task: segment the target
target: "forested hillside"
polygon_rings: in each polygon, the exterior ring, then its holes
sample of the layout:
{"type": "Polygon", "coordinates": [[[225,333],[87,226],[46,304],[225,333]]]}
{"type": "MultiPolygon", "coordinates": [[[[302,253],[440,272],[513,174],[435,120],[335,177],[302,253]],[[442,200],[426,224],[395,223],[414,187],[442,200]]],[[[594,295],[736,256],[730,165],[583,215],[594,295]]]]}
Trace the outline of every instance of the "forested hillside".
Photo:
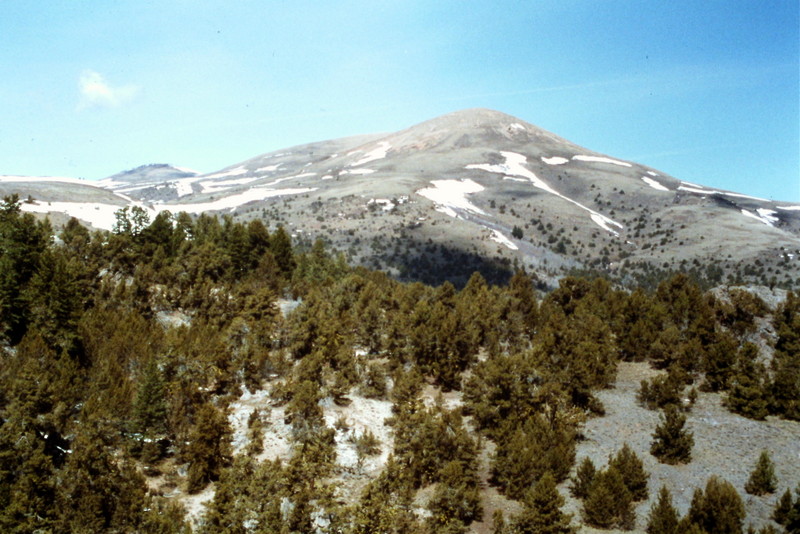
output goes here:
{"type": "MultiPolygon", "coordinates": [[[[699,396],[720,395],[727,410],[752,420],[800,421],[800,298],[790,292],[775,306],[742,287],[703,291],[687,274],[670,274],[654,290],[616,287],[602,278],[565,277],[558,288],[545,294],[525,271],[517,271],[506,286],[492,286],[476,273],[463,288],[398,282],[381,272],[352,267],[319,241],[301,251],[282,227],[270,228],[264,222],[160,212],[152,221],[136,207],[119,210],[114,232],[90,232],[73,218],[57,236],[49,224],[19,211],[18,199],[9,196],[0,207],[0,532],[174,532],[287,533],[291,532],[402,533],[436,532],[565,533],[589,528],[634,530],[652,533],[800,532],[800,481],[774,475],[798,470],[772,463],[776,451],[765,451],[744,488],[716,475],[696,489],[688,511],[672,506],[672,487],[656,485],[642,465],[645,456],[676,471],[694,462],[697,449],[686,420],[699,396]],[[598,393],[614,385],[620,361],[658,370],[638,388],[639,405],[660,413],[649,451],[620,447],[602,466],[576,454],[588,422],[602,419],[607,409],[598,393]],[[770,521],[749,516],[753,498],[774,508],[770,521]],[[578,514],[563,510],[567,493],[581,502],[578,514]],[[650,501],[645,521],[636,521],[635,506],[650,501]],[[205,495],[206,507],[193,507],[193,495],[205,495]]],[[[743,436],[740,448],[760,446],[743,436]]]]}

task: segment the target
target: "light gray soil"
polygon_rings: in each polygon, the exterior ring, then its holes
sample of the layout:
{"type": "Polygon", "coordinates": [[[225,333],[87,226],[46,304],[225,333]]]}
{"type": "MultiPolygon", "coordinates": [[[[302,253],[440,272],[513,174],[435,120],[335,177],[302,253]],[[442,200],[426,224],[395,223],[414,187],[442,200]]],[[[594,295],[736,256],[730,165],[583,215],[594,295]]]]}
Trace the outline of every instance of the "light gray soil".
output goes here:
{"type": "MultiPolygon", "coordinates": [[[[665,485],[673,494],[673,503],[681,515],[687,512],[695,487],[704,488],[710,475],[716,475],[732,483],[741,494],[747,513],[745,526],[751,523],[758,527],[767,522],[776,501],[787,488],[795,488],[800,481],[800,423],[771,418],[764,421],[754,421],[731,413],[724,408],[722,394],[701,393],[687,420],[687,426],[694,434],[695,443],[690,464],[674,466],[659,463],[649,452],[653,432],[659,420],[659,413],[645,409],[636,402],[636,394],[641,380],[656,373],[644,363],[620,363],[615,389],[599,392],[598,396],[605,406],[606,416],[587,421],[584,432],[587,439],[578,445],[576,466],[585,457],[589,457],[599,469],[604,466],[609,458],[627,442],[642,460],[650,476],[649,487],[650,499],[638,504],[635,532],[644,532],[649,511],[661,486],[665,485]],[[767,449],[775,464],[779,488],[776,494],[758,497],[747,494],[744,487],[761,451],[767,449]]],[[[574,514],[574,524],[580,523],[581,503],[570,496],[565,482],[561,489],[567,500],[565,511],[574,514]]],[[[610,532],[583,526],[580,533],[610,532]]]]}

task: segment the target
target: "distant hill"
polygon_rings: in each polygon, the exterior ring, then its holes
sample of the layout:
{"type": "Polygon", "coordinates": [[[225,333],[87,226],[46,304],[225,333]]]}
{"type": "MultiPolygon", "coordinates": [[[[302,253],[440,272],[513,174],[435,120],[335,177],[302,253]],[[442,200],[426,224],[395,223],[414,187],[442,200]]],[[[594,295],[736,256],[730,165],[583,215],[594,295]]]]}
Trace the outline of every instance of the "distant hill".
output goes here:
{"type": "Polygon", "coordinates": [[[261,155],[205,175],[165,165],[147,165],[95,182],[0,177],[0,194],[18,193],[23,199],[30,195],[39,203],[23,205],[23,210],[71,214],[99,228],[110,229],[108,211],[133,202],[151,211],[229,214],[238,219],[262,218],[269,226],[285,225],[300,244],[322,238],[357,263],[387,270],[397,277],[435,283],[447,279],[462,284],[475,269],[496,282],[507,278],[515,266],[522,266],[548,284],[568,272],[598,271],[628,281],[645,281],[659,270],[693,270],[712,281],[748,281],[797,287],[800,283],[800,207],[685,182],[647,166],[591,151],[517,118],[496,111],[471,109],[445,115],[395,133],[360,136],[306,144],[261,155]]]}

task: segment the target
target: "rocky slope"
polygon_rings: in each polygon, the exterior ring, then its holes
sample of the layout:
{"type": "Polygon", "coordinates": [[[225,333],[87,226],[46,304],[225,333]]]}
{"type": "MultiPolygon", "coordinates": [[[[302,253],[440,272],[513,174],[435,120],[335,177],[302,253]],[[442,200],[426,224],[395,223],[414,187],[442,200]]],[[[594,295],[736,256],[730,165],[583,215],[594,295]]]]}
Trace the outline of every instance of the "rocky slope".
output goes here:
{"type": "Polygon", "coordinates": [[[16,193],[33,199],[23,210],[71,214],[98,227],[111,229],[114,209],[136,202],[153,214],[160,211],[229,214],[238,219],[263,218],[270,226],[285,225],[300,242],[322,238],[346,253],[351,261],[388,270],[401,278],[438,282],[446,278],[462,283],[476,269],[492,280],[503,280],[517,263],[536,273],[546,283],[569,271],[599,270],[629,281],[643,280],[656,269],[673,270],[694,268],[713,282],[739,277],[751,281],[797,286],[800,276],[800,206],[765,200],[685,182],[651,168],[590,151],[528,123],[496,111],[477,109],[442,116],[396,133],[361,136],[302,145],[262,155],[205,175],[163,165],[141,167],[97,182],[0,177],[0,194],[16,193]]]}

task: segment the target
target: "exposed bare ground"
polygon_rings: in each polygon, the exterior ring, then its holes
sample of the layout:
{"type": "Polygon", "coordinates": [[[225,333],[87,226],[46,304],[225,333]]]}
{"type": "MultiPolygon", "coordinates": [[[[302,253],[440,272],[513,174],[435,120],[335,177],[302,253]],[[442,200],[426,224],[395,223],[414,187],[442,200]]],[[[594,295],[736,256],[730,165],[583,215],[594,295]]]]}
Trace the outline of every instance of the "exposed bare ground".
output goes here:
{"type": "MultiPolygon", "coordinates": [[[[757,526],[767,522],[777,499],[788,488],[795,488],[800,480],[800,423],[771,418],[764,421],[753,421],[731,413],[722,406],[723,397],[719,394],[701,393],[687,420],[687,426],[694,434],[695,444],[692,454],[692,461],[688,465],[672,466],[659,463],[649,452],[653,431],[659,420],[658,412],[648,410],[638,405],[635,397],[641,380],[655,374],[646,363],[620,363],[615,388],[599,392],[598,396],[605,406],[607,415],[587,421],[584,431],[586,440],[578,444],[576,465],[587,455],[598,468],[605,465],[608,458],[627,442],[644,462],[645,468],[650,474],[650,499],[637,505],[636,532],[644,532],[649,511],[661,485],[666,485],[673,495],[673,503],[682,515],[688,510],[694,489],[703,486],[711,475],[720,476],[734,485],[745,502],[747,514],[745,525],[752,523],[757,526]],[[743,488],[760,454],[764,449],[768,450],[776,466],[779,489],[775,494],[759,497],[747,494],[743,488]]],[[[580,502],[569,496],[566,483],[561,486],[562,494],[568,499],[564,510],[574,514],[574,524],[580,523],[580,502]]],[[[602,532],[583,526],[580,533],[602,532]]]]}

